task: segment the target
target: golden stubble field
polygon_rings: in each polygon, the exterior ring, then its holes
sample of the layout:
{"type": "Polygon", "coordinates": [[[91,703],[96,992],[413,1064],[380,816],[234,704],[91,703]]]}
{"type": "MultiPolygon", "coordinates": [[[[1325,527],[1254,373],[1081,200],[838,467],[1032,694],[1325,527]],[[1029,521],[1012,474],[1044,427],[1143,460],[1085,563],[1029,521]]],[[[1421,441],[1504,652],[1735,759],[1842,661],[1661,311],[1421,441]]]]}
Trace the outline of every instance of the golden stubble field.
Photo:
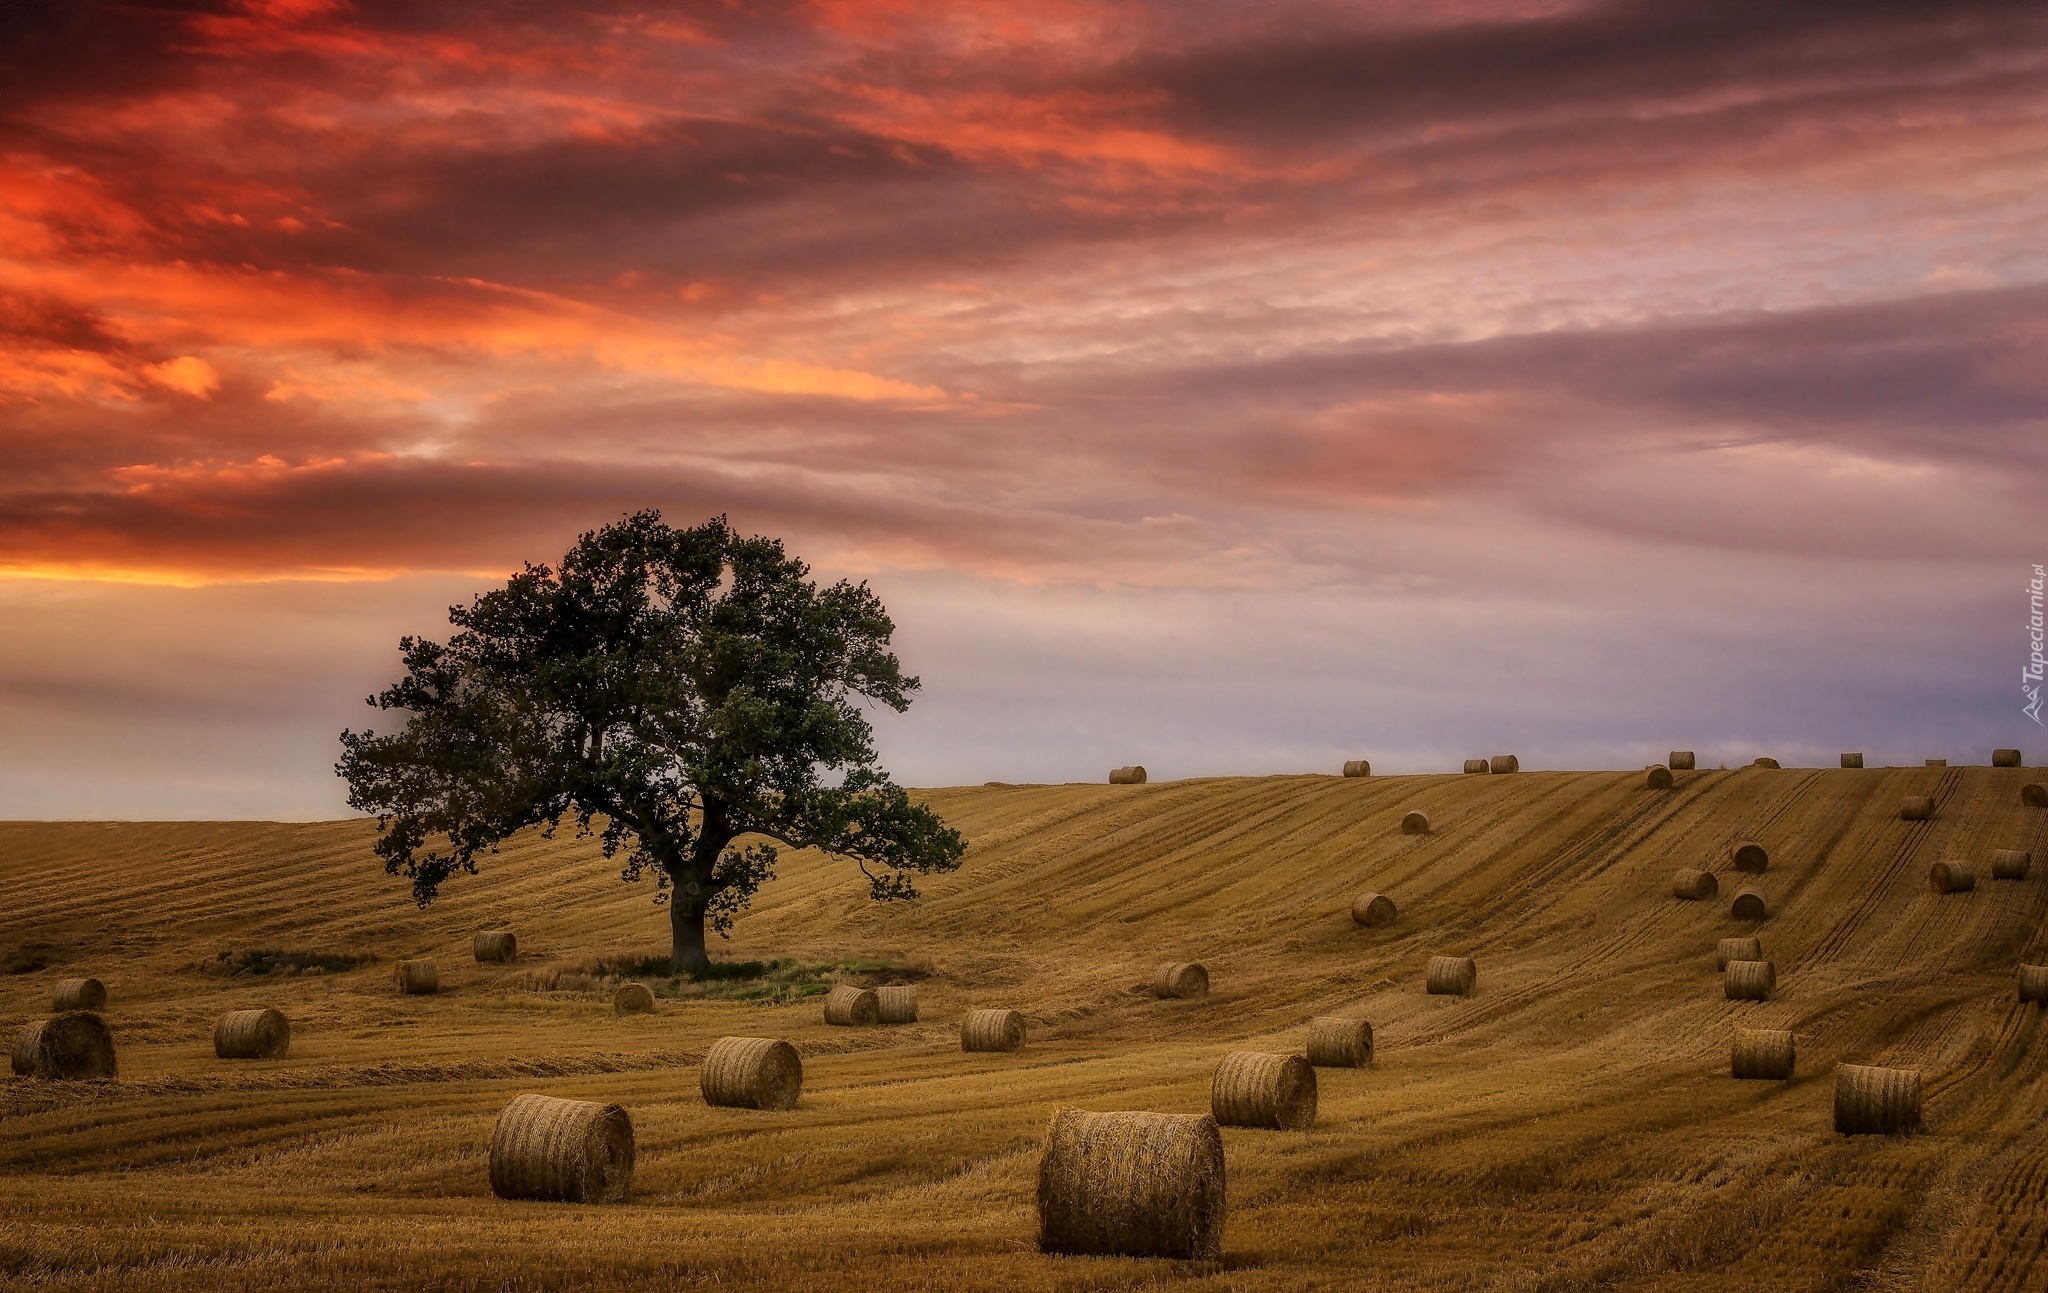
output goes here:
{"type": "Polygon", "coordinates": [[[2048,1287],[2048,1070],[2037,1008],[2014,1003],[2015,963],[2045,959],[2044,811],[2021,807],[2018,788],[2038,770],[1918,769],[1682,773],[1673,792],[1646,791],[1641,773],[1205,780],[1140,786],[981,787],[925,795],[973,841],[965,866],[913,906],[873,907],[845,868],[793,855],[720,959],[898,963],[921,973],[922,1023],[860,1031],[824,1027],[818,1001],[663,1000],[655,1015],[615,1018],[593,967],[665,949],[666,917],[583,841],[523,839],[424,913],[370,856],[368,824],[0,825],[0,1014],[9,1030],[44,1011],[54,979],[89,972],[107,981],[122,1073],[116,1082],[0,1084],[0,1274],[11,1288],[915,1289],[2036,1290],[2048,1287]],[[1298,1049],[1311,1015],[1367,1017],[1378,1032],[1374,1069],[1321,1071],[1321,1118],[1306,1134],[1225,1129],[1231,1206],[1221,1266],[1039,1255],[1033,1203],[1040,1135],[1056,1107],[1206,1112],[1211,1070],[1229,1049],[1298,1049]],[[601,1207],[499,1201],[489,1193],[485,1158],[495,1113],[522,1090],[620,1102],[632,1112],[639,1148],[631,1202],[601,1207]],[[1725,1002],[1711,952],[1737,926],[1720,901],[1682,904],[1667,894],[1674,868],[1712,864],[1744,834],[1770,846],[1772,916],[1759,930],[1780,977],[1772,1002],[1725,1002]],[[711,1041],[730,1033],[786,1036],[807,1066],[803,1103],[781,1114],[706,1108],[695,1065],[711,1041]],[[1832,1065],[1839,1059],[1922,1068],[1927,1132],[1913,1139],[1841,1138],[1831,1132],[1832,1065]],[[219,1013],[273,1004],[292,1017],[292,1053],[281,1061],[218,1062],[209,1039],[219,1013]],[[1725,1066],[1736,1024],[1796,1029],[1800,1072],[1792,1084],[1732,1081],[1725,1066]],[[975,1005],[1015,1005],[1031,1017],[1031,1045],[1018,1056],[962,1055],[956,1023],[975,1005]],[[223,951],[366,953],[379,960],[333,975],[220,975],[223,951]],[[1160,961],[1202,960],[1215,987],[1208,1000],[1161,1003],[1135,991],[1160,961]],[[1467,1000],[1425,996],[1422,966],[1437,951],[1477,957],[1478,993],[1467,1000]],[[390,986],[393,960],[438,957],[444,993],[403,999],[390,986]],[[502,920],[521,937],[516,965],[474,965],[470,934],[502,920]],[[1349,899],[1370,887],[1399,899],[1398,924],[1367,932],[1348,920],[1349,899]],[[1974,893],[1932,895],[1926,868],[1945,856],[1979,863],[1974,893]],[[1985,858],[1997,846],[2033,850],[2033,878],[1992,883],[1985,858]],[[1933,822],[1900,822],[1900,797],[1935,795],[1933,822]],[[1397,832],[1408,808],[1430,813],[1434,835],[1397,832]]]}

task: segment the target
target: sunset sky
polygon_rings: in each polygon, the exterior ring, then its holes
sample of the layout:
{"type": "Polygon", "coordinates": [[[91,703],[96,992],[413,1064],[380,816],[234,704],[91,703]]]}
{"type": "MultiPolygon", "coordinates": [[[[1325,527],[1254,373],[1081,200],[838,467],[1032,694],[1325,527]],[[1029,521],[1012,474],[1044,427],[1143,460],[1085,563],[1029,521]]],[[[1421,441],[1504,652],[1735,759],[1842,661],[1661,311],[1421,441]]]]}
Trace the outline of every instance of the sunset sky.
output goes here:
{"type": "Polygon", "coordinates": [[[2048,548],[2048,5],[1755,0],[1055,3],[490,3],[330,0],[0,6],[0,817],[326,817],[344,812],[335,734],[371,720],[361,698],[396,674],[400,633],[443,634],[447,607],[633,508],[781,535],[824,576],[869,579],[898,619],[898,652],[926,689],[907,715],[877,718],[887,765],[909,785],[1092,779],[1131,761],[1164,778],[1232,772],[1454,770],[1465,756],[1516,751],[1526,767],[1634,767],[1694,747],[1703,762],[1984,760],[1997,744],[2048,762],[2048,733],[2022,714],[2028,579],[2048,548]]]}

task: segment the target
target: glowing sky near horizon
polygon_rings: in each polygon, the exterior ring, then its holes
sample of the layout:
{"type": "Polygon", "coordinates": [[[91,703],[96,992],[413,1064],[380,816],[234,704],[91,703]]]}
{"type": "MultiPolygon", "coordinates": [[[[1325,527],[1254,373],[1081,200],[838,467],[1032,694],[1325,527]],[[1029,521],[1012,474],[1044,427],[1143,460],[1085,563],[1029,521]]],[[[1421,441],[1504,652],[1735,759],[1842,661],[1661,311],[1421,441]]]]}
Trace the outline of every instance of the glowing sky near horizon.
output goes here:
{"type": "Polygon", "coordinates": [[[1465,756],[1515,749],[1528,767],[1635,767],[1679,746],[1718,761],[1983,759],[1999,744],[2048,762],[2048,735],[2020,714],[2026,578],[2048,555],[2048,22],[2041,5],[1517,0],[1257,3],[522,3],[281,0],[114,4],[29,2],[0,9],[0,816],[328,816],[342,811],[334,735],[395,670],[398,634],[443,630],[446,606],[632,508],[781,535],[824,575],[869,579],[897,616],[899,650],[926,690],[907,715],[879,720],[887,763],[910,784],[1089,779],[1134,760],[1162,777],[1232,772],[1454,769],[1465,756]]]}

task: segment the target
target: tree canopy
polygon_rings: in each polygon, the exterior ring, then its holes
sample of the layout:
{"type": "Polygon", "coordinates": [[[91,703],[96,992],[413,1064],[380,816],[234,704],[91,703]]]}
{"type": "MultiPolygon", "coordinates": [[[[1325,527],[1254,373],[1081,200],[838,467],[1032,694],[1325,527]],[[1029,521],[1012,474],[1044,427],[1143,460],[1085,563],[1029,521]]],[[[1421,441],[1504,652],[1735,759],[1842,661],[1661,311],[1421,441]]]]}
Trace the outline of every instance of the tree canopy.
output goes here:
{"type": "Polygon", "coordinates": [[[552,832],[567,815],[635,880],[651,869],[669,909],[676,971],[705,968],[705,923],[723,936],[775,868],[779,846],[819,848],[857,863],[875,900],[915,898],[915,875],[957,869],[965,841],[892,781],[878,763],[864,701],[903,711],[918,688],[889,649],[894,625],[866,583],[818,587],[777,538],[741,538],[722,517],[681,530],[647,510],[582,536],[556,569],[532,565],[448,616],[456,631],[445,644],[407,636],[399,644],[406,675],[369,702],[407,716],[398,732],[344,731],[338,773],[348,782],[350,806],[379,816],[376,850],[390,874],[408,876],[421,906],[511,835],[536,825],[552,832]]]}

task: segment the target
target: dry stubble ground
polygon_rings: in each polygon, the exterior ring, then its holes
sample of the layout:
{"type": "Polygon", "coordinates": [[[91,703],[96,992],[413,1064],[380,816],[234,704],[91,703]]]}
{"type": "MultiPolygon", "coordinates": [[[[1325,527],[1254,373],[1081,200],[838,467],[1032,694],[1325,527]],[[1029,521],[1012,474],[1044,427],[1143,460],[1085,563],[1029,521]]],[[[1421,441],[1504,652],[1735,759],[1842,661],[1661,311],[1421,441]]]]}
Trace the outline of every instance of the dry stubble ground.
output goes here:
{"type": "Polygon", "coordinates": [[[2019,806],[2019,770],[1702,771],[1652,793],[1639,774],[1205,780],[1144,786],[983,787],[925,796],[972,839],[966,865],[913,906],[874,908],[844,869],[794,855],[724,953],[728,959],[897,962],[925,968],[920,1024],[859,1031],[823,1027],[817,998],[783,1005],[665,997],[655,1015],[614,1018],[591,966],[659,949],[664,918],[584,842],[522,840],[423,913],[369,856],[366,824],[0,825],[0,1015],[33,1018],[62,974],[105,978],[123,1067],[113,1084],[0,1083],[0,1276],[30,1289],[398,1288],[1221,1289],[1579,1290],[2038,1289],[2048,1286],[2048,1075],[2036,1009],[2014,1004],[2014,964],[2044,958],[2044,813],[2019,806]],[[1231,1211],[1221,1267],[1038,1255],[1032,1204],[1039,1137],[1054,1108],[1206,1110],[1210,1071],[1228,1049],[1301,1047],[1310,1016],[1356,1013],[1376,1025],[1380,1060],[1371,1071],[1321,1071],[1322,1115],[1308,1134],[1226,1130],[1231,1211]],[[622,1102],[636,1121],[640,1156],[631,1203],[601,1208],[498,1201],[487,1190],[486,1151],[496,1110],[526,1090],[622,1102]],[[1759,930],[1780,977],[1770,1003],[1725,1002],[1711,958],[1728,900],[1683,904],[1667,896],[1673,869],[1712,864],[1743,834],[1770,845],[1773,916],[1759,930]],[[708,1109],[697,1097],[696,1060],[726,1033],[784,1035],[805,1054],[806,1096],[787,1114],[708,1109]],[[1836,1059],[1922,1067],[1928,1132],[1913,1140],[1840,1139],[1828,1129],[1836,1059]],[[268,1003],[292,1017],[292,1053],[281,1061],[218,1062],[208,1040],[220,1012],[268,1003]],[[1728,1035],[1736,1024],[1796,1029],[1800,1072],[1790,1085],[1727,1078],[1728,1035]],[[2032,848],[2036,875],[1943,898],[1926,892],[1926,866],[1942,856],[1984,861],[1994,847],[2032,848]],[[1032,1044],[1018,1056],[961,1054],[957,1020],[976,1005],[1014,1005],[1031,1016],[1032,1044]],[[217,955],[254,950],[369,954],[380,959],[336,974],[221,976],[217,955]],[[1202,1002],[1156,1002],[1135,991],[1160,961],[1205,961],[1216,990],[1202,1002]],[[1479,992],[1465,1000],[1424,996],[1422,966],[1436,951],[1477,957],[1479,992]],[[395,958],[439,957],[444,993],[400,999],[389,984],[395,958]],[[521,934],[516,965],[472,964],[470,932],[503,920],[521,934]],[[1348,920],[1349,899],[1368,887],[1398,898],[1398,924],[1366,932],[1348,920]],[[1905,793],[1936,795],[1933,823],[1898,821],[1905,793]],[[1399,834],[1400,814],[1419,806],[1437,827],[1429,837],[1399,834]]]}

